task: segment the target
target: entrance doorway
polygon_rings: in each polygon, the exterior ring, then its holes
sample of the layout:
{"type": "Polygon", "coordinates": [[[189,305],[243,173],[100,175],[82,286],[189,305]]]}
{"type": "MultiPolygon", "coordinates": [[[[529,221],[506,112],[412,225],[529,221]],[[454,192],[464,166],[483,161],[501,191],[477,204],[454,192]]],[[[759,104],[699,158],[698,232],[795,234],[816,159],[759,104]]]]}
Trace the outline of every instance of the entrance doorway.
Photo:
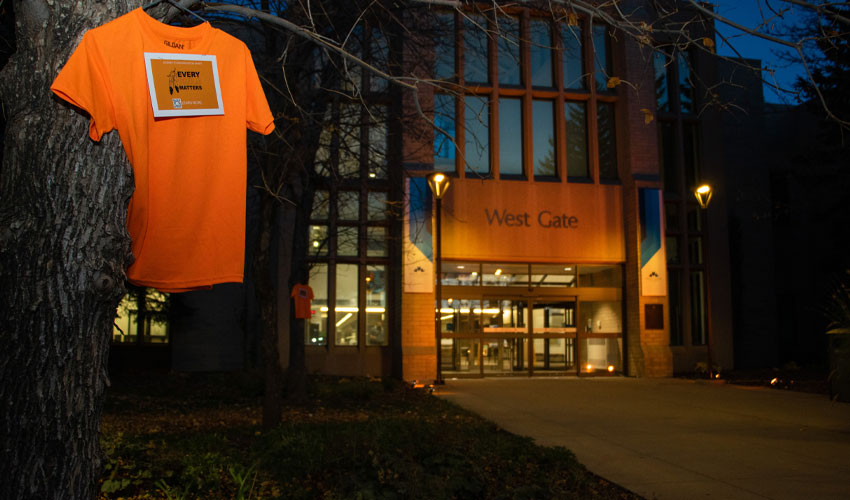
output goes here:
{"type": "Polygon", "coordinates": [[[623,373],[623,346],[622,270],[620,265],[596,265],[449,262],[443,266],[440,323],[441,373],[443,377],[564,374],[623,373]]]}
{"type": "Polygon", "coordinates": [[[454,299],[446,301],[441,311],[442,335],[441,341],[442,355],[442,371],[445,376],[470,375],[474,376],[522,374],[558,374],[579,373],[578,361],[577,301],[575,297],[546,298],[506,298],[454,299]]]}

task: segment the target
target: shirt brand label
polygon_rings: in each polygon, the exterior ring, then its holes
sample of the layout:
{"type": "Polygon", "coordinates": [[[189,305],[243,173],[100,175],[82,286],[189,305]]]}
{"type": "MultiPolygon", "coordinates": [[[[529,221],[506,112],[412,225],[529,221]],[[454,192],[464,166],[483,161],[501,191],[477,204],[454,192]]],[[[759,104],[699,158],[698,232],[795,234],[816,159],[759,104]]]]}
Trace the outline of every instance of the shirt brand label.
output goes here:
{"type": "Polygon", "coordinates": [[[164,40],[164,45],[173,48],[181,50],[185,50],[185,45],[184,43],[166,40],[164,40]]]}

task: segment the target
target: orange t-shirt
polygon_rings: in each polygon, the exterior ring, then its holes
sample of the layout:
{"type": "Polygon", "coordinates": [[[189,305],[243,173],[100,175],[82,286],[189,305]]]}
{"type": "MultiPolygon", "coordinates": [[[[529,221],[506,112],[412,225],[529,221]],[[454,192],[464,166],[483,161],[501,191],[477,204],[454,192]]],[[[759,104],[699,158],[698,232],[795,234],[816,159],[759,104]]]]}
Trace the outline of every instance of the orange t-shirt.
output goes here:
{"type": "MultiPolygon", "coordinates": [[[[135,190],[129,204],[127,221],[135,260],[126,273],[131,283],[176,292],[208,287],[216,283],[243,281],[247,163],[246,128],[267,135],[274,129],[273,119],[248,48],[240,41],[207,23],[189,28],[161,24],[139,8],[104,25],[88,31],[50,88],[60,97],[90,114],[89,136],[98,142],[104,133],[117,129],[134,172],[135,190]],[[146,53],[198,54],[216,57],[204,69],[217,68],[222,115],[154,117],[146,67],[146,53]]],[[[191,79],[174,80],[174,75],[197,77],[200,71],[186,72],[172,73],[166,87],[191,103],[191,91],[201,87],[191,79]]]]}
{"type": "Polygon", "coordinates": [[[297,284],[292,288],[291,296],[294,300],[295,306],[295,317],[300,319],[312,317],[311,302],[314,297],[313,289],[310,286],[301,284],[297,284]]]}

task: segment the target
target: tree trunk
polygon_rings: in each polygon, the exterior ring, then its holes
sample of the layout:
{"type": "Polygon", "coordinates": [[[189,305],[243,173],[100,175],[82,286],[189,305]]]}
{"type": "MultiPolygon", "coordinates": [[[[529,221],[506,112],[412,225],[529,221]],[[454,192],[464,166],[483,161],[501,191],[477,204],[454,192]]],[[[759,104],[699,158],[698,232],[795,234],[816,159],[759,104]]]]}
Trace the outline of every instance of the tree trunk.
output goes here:
{"type": "Polygon", "coordinates": [[[51,96],[49,86],[85,31],[129,11],[139,1],[120,0],[68,2],[15,1],[17,50],[0,76],[0,92],[8,121],[0,187],[0,332],[3,350],[0,360],[0,424],[3,440],[0,461],[0,498],[33,499],[94,499],[102,461],[98,439],[110,337],[117,305],[124,292],[124,272],[132,257],[125,225],[127,201],[132,191],[131,173],[116,133],[109,134],[101,145],[87,138],[88,119],[51,96]]]}
{"type": "Polygon", "coordinates": [[[260,333],[265,381],[262,426],[267,430],[276,427],[280,422],[283,406],[283,376],[278,345],[277,314],[277,288],[272,277],[272,242],[277,204],[273,196],[266,192],[261,192],[260,224],[257,247],[254,258],[253,270],[260,315],[260,333]]]}
{"type": "MultiPolygon", "coordinates": [[[[290,267],[289,284],[290,288],[299,283],[306,284],[309,280],[309,269],[306,259],[308,251],[309,230],[314,192],[309,180],[309,173],[304,171],[297,175],[293,175],[291,190],[297,205],[289,209],[294,211],[294,227],[292,233],[292,249],[290,257],[290,267]]],[[[290,316],[290,360],[287,375],[287,397],[293,401],[305,400],[307,396],[307,376],[305,342],[305,328],[304,319],[298,319],[293,312],[290,316]]]]}

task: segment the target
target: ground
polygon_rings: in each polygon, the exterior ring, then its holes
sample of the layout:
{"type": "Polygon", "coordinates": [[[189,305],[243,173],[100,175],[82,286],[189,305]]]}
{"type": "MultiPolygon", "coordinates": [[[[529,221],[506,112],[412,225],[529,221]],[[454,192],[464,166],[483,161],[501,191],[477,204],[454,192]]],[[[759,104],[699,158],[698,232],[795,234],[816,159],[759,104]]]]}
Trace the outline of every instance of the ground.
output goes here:
{"type": "Polygon", "coordinates": [[[587,471],[567,449],[536,446],[530,439],[516,436],[421,389],[413,389],[397,381],[376,379],[312,378],[310,403],[286,406],[280,427],[265,433],[260,428],[262,387],[258,379],[248,374],[179,375],[175,374],[138,374],[113,378],[108,394],[102,429],[102,442],[107,455],[106,470],[101,480],[101,499],[247,499],[274,498],[383,499],[516,498],[637,499],[641,498],[587,471]]]}

